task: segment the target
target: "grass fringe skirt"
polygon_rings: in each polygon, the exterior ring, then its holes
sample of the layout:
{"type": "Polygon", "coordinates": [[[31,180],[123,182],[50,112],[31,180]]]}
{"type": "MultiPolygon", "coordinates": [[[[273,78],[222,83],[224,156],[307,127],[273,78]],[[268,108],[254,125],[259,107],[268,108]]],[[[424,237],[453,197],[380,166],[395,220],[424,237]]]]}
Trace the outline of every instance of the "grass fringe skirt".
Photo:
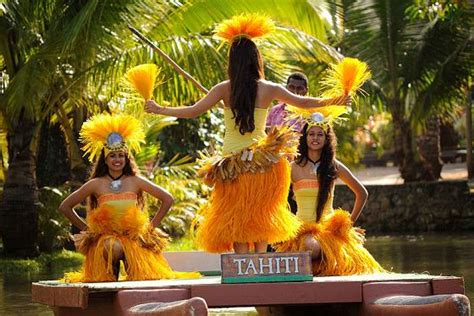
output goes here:
{"type": "Polygon", "coordinates": [[[66,273],[63,280],[68,283],[85,282],[94,282],[117,281],[113,273],[112,250],[114,242],[118,241],[122,245],[125,256],[124,275],[121,279],[128,280],[149,280],[183,278],[198,278],[201,274],[194,272],[177,272],[173,271],[161,253],[167,244],[167,236],[158,230],[153,228],[149,222],[147,214],[136,207],[129,207],[121,217],[117,220],[112,207],[104,205],[90,212],[87,220],[89,229],[78,250],[86,256],[81,271],[66,273]]]}
{"type": "Polygon", "coordinates": [[[202,210],[203,220],[198,226],[196,239],[199,247],[209,252],[219,253],[233,250],[233,242],[264,242],[273,243],[288,240],[295,236],[301,223],[298,218],[290,212],[287,200],[290,181],[290,169],[289,162],[283,157],[278,162],[272,165],[268,171],[261,173],[255,173],[247,172],[240,175],[233,181],[216,181],[209,201],[202,210]]]}
{"type": "Polygon", "coordinates": [[[313,274],[325,276],[336,275],[343,275],[366,274],[386,272],[367,250],[363,245],[365,239],[363,231],[353,228],[349,213],[341,209],[337,209],[331,214],[325,217],[319,222],[305,222],[300,229],[296,237],[289,241],[275,245],[276,251],[280,252],[297,251],[305,251],[304,243],[306,235],[312,235],[319,242],[321,249],[321,260],[313,261],[313,274]]]}

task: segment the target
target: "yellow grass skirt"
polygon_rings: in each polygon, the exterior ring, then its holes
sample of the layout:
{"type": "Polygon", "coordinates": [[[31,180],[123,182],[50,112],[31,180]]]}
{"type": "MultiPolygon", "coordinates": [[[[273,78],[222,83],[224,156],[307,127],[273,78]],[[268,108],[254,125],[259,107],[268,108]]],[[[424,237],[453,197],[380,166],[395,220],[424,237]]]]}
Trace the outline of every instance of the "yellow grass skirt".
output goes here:
{"type": "Polygon", "coordinates": [[[305,222],[299,231],[297,237],[290,241],[279,244],[275,246],[277,252],[300,251],[305,251],[304,242],[307,235],[312,235],[319,242],[321,249],[321,260],[313,261],[313,275],[342,275],[365,274],[376,273],[385,271],[380,265],[364,247],[363,244],[365,239],[363,231],[354,228],[348,212],[339,209],[326,216],[319,222],[305,222]]]}
{"type": "Polygon", "coordinates": [[[125,256],[125,280],[148,280],[182,278],[198,278],[201,274],[194,272],[177,272],[173,271],[161,253],[167,243],[167,236],[159,230],[152,227],[149,221],[147,213],[134,206],[128,208],[119,217],[113,207],[104,204],[90,212],[87,219],[88,225],[88,232],[77,249],[86,256],[81,271],[68,273],[65,274],[64,281],[72,283],[79,282],[93,282],[116,281],[113,271],[112,252],[114,241],[121,242],[125,256]]]}
{"type": "Polygon", "coordinates": [[[233,250],[233,242],[264,242],[273,243],[288,240],[295,236],[301,223],[298,218],[289,211],[287,200],[290,181],[290,165],[286,158],[280,158],[277,162],[272,164],[267,171],[254,173],[250,172],[243,172],[232,181],[216,179],[209,202],[202,208],[203,221],[199,224],[196,238],[198,246],[206,251],[219,253],[233,250]]]}

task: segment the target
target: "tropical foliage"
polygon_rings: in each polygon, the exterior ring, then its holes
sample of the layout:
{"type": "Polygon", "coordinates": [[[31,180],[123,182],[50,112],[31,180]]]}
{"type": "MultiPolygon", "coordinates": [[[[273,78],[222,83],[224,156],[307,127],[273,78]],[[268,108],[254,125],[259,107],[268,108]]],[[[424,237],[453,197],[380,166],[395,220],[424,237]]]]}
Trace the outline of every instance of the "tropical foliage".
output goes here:
{"type": "MultiPolygon", "coordinates": [[[[76,139],[81,125],[91,114],[104,111],[124,111],[138,117],[145,123],[147,131],[147,147],[136,157],[143,174],[171,191],[177,202],[169,217],[163,223],[164,229],[174,236],[181,236],[194,213],[204,200],[195,192],[207,192],[196,179],[192,159],[200,148],[219,147],[222,134],[221,114],[218,109],[192,121],[184,121],[144,115],[142,97],[130,95],[123,82],[125,71],[140,63],[155,63],[160,69],[159,82],[152,95],[157,101],[170,106],[192,104],[203,94],[145,45],[131,35],[128,25],[136,27],[207,88],[226,78],[226,46],[213,37],[212,31],[217,22],[241,12],[264,12],[274,19],[277,27],[276,32],[260,45],[266,62],[265,75],[271,80],[283,83],[289,73],[295,70],[304,70],[310,77],[312,95],[320,94],[319,78],[327,69],[327,63],[335,61],[344,55],[355,56],[369,63],[375,80],[365,87],[372,95],[357,106],[351,122],[340,131],[341,157],[346,161],[360,159],[364,150],[345,145],[351,141],[352,131],[377,110],[384,109],[390,113],[394,124],[394,143],[403,178],[408,181],[423,178],[418,170],[427,170],[426,161],[416,150],[415,136],[421,128],[436,126],[437,117],[449,115],[464,96],[464,89],[472,79],[474,59],[471,34],[472,14],[465,1],[389,0],[330,1],[316,0],[191,0],[185,1],[151,0],[46,0],[30,1],[8,0],[0,3],[0,179],[4,179],[3,195],[0,210],[0,230],[6,254],[30,256],[37,252],[40,203],[36,178],[38,157],[64,158],[64,154],[46,156],[38,148],[44,144],[45,133],[59,127],[65,138],[72,187],[84,180],[88,168],[76,139]],[[426,118],[433,118],[434,124],[423,124],[426,118]]],[[[47,221],[41,223],[53,231],[58,227],[47,221]]],[[[151,213],[158,208],[157,202],[149,201],[151,213]]],[[[55,160],[49,161],[52,166],[61,164],[55,160]]],[[[54,248],[57,244],[41,247],[54,248]]]]}
{"type": "MultiPolygon", "coordinates": [[[[265,44],[268,77],[281,79],[294,69],[284,61],[290,56],[318,54],[317,58],[329,60],[334,52],[327,44],[326,31],[339,24],[324,19],[328,9],[325,1],[270,0],[254,1],[207,0],[186,2],[145,0],[91,1],[42,0],[33,2],[12,0],[0,3],[0,67],[1,71],[0,110],[4,119],[2,129],[6,134],[9,155],[1,212],[3,225],[1,229],[5,252],[13,255],[30,256],[36,253],[38,213],[38,198],[35,178],[36,158],[41,127],[46,122],[59,123],[67,141],[73,180],[84,180],[86,167],[76,139],[81,123],[92,113],[105,110],[123,108],[125,101],[120,94],[122,76],[128,68],[142,62],[156,63],[163,71],[163,82],[154,97],[160,102],[168,102],[172,105],[192,103],[201,96],[200,92],[174,72],[147,47],[133,38],[127,27],[131,25],[138,27],[184,68],[205,85],[209,87],[225,78],[225,64],[226,49],[212,37],[212,30],[217,22],[236,13],[262,11],[276,19],[278,30],[274,38],[265,44]]],[[[150,148],[147,152],[150,156],[155,149],[150,148]]],[[[139,101],[135,108],[142,107],[139,101]]]]}
{"type": "Polygon", "coordinates": [[[399,157],[401,175],[407,181],[426,179],[433,180],[439,178],[440,166],[439,162],[439,127],[438,118],[452,115],[456,106],[464,104],[466,88],[474,75],[473,38],[471,32],[473,20],[473,11],[468,6],[467,1],[421,1],[403,0],[399,1],[377,0],[368,1],[344,1],[345,19],[347,33],[342,44],[344,54],[356,56],[369,63],[376,83],[370,87],[371,92],[392,115],[394,130],[395,157],[399,157]],[[426,131],[423,144],[433,144],[431,148],[427,148],[416,150],[416,136],[419,129],[426,131]],[[438,128],[438,132],[430,133],[429,128],[438,128]],[[438,139],[430,142],[428,134],[438,139]],[[434,150],[435,155],[429,154],[434,150]]]}

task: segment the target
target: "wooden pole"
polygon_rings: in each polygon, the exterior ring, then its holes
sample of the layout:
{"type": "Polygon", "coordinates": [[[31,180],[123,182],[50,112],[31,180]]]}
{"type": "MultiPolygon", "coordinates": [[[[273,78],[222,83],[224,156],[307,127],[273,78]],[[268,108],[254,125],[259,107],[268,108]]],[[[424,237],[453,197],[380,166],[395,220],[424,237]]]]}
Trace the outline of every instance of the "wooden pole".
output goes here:
{"type": "Polygon", "coordinates": [[[132,26],[128,26],[132,33],[134,34],[142,41],[152,48],[154,52],[158,54],[165,60],[179,73],[187,79],[191,81],[194,86],[202,92],[207,94],[208,90],[203,86],[193,77],[183,69],[175,62],[164,52],[153,43],[136,29],[132,26]]]}

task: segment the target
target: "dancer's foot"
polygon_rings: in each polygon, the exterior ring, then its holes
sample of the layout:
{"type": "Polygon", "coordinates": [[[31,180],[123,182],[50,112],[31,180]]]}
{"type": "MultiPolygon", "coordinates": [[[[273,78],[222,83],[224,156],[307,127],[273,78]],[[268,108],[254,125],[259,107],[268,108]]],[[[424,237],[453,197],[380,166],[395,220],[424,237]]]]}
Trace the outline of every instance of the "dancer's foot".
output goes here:
{"type": "Polygon", "coordinates": [[[244,243],[234,242],[234,252],[237,254],[242,254],[249,253],[249,245],[248,243],[244,243]]]}
{"type": "Polygon", "coordinates": [[[267,242],[255,242],[255,253],[265,253],[267,252],[267,248],[268,244],[267,242]]]}

